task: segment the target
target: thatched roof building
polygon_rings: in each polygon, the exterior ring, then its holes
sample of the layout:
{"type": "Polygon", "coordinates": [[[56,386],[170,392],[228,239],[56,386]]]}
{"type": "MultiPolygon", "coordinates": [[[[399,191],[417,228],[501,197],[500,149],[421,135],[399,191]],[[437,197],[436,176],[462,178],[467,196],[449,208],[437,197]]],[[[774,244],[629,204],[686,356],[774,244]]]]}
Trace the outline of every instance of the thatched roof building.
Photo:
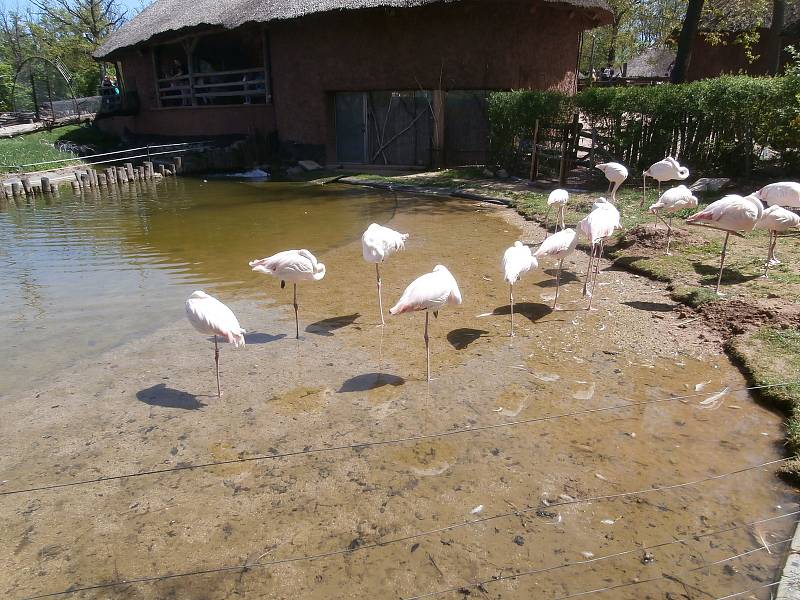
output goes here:
{"type": "Polygon", "coordinates": [[[138,110],[106,120],[105,127],[141,133],[158,133],[176,136],[262,133],[276,135],[285,151],[330,162],[373,162],[407,164],[474,162],[486,154],[485,92],[511,88],[575,89],[579,43],[584,30],[609,22],[611,13],[605,0],[269,0],[157,0],[108,39],[94,54],[97,59],[118,63],[126,93],[138,97],[138,110]]]}

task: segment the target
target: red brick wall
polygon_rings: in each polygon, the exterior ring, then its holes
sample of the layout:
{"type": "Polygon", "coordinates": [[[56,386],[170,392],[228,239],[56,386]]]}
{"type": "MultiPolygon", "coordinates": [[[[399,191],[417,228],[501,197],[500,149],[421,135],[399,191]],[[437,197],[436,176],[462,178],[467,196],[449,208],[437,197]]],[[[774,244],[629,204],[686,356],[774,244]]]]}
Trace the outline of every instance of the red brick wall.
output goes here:
{"type": "Polygon", "coordinates": [[[502,89],[523,88],[573,90],[580,31],[590,26],[584,11],[561,9],[526,0],[469,0],[465,2],[395,10],[342,11],[270,24],[269,29],[274,105],[156,109],[152,61],[149,49],[129,51],[122,59],[126,87],[138,90],[142,110],[138,116],[126,118],[125,125],[134,132],[176,135],[206,135],[277,129],[281,141],[325,147],[328,160],[333,160],[335,143],[332,119],[332,96],[337,91],[438,89],[440,80],[445,89],[502,89]]]}
{"type": "MultiPolygon", "coordinates": [[[[735,43],[734,36],[728,36],[725,44],[711,45],[702,33],[698,34],[693,50],[691,63],[687,75],[687,80],[691,81],[716,77],[723,74],[736,74],[743,73],[755,76],[768,74],[767,57],[767,30],[762,28],[759,40],[752,49],[752,54],[759,57],[753,62],[748,62],[743,44],[735,43]]],[[[784,40],[784,44],[797,43],[797,38],[784,40]]],[[[786,62],[788,55],[784,55],[782,63],[786,62]]]]}

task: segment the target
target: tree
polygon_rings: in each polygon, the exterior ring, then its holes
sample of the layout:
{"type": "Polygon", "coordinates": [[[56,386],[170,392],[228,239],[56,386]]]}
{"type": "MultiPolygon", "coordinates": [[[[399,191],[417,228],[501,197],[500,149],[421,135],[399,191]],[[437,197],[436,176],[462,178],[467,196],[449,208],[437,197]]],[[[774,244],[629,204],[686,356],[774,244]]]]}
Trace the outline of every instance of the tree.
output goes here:
{"type": "Polygon", "coordinates": [[[120,6],[119,0],[31,0],[31,4],[37,8],[43,16],[79,35],[83,35],[90,43],[93,49],[97,48],[108,35],[120,27],[127,20],[127,11],[120,6]]]}
{"type": "Polygon", "coordinates": [[[786,0],[773,0],[772,18],[769,31],[768,44],[768,54],[767,58],[769,71],[771,75],[778,75],[780,71],[780,67],[781,55],[783,47],[783,30],[785,25],[786,5],[786,0]]]}
{"type": "Polygon", "coordinates": [[[685,81],[691,60],[693,46],[698,31],[704,3],[704,0],[688,0],[686,15],[685,15],[679,39],[675,62],[671,75],[671,79],[672,83],[681,83],[685,81]]]}

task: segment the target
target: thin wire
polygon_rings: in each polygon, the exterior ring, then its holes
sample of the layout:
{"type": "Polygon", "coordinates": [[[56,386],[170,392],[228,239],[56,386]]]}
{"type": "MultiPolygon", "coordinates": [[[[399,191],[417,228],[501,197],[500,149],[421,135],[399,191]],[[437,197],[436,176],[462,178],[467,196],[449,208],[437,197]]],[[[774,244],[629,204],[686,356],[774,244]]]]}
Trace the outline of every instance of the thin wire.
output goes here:
{"type": "MultiPolygon", "coordinates": [[[[180,578],[267,567],[292,563],[318,560],[383,547],[461,528],[508,516],[517,516],[520,511],[501,515],[457,523],[435,529],[381,541],[315,554],[298,556],[268,561],[255,561],[251,563],[160,575],[143,577],[93,585],[26,597],[27,600],[55,597],[80,592],[111,588],[120,586],[154,582],[180,578]]],[[[655,548],[720,534],[798,514],[800,510],[743,524],[667,542],[649,547],[655,548]]],[[[607,558],[600,557],[574,563],[575,565],[595,562],[616,556],[610,554],[607,558]]],[[[541,571],[556,570],[570,565],[559,565],[541,571]]],[[[583,501],[587,502],[593,500],[589,498],[583,501]]],[[[642,551],[641,547],[634,551],[642,551]]],[[[627,551],[619,555],[632,552],[627,551]]]]}
{"type": "MultiPolygon", "coordinates": [[[[459,428],[437,433],[412,435],[407,437],[298,450],[274,454],[264,454],[227,460],[181,465],[132,473],[104,476],[96,478],[62,483],[49,484],[14,490],[0,491],[0,497],[86,485],[112,481],[116,481],[145,476],[150,476],[191,470],[212,468],[218,466],[255,462],[352,449],[357,450],[373,447],[405,443],[486,431],[508,427],[554,420],[622,409],[632,408],[708,395],[709,391],[686,395],[575,411],[474,427],[459,428]]],[[[800,381],[796,381],[727,390],[727,394],[751,390],[800,384],[800,381]]]]}
{"type": "MultiPolygon", "coordinates": [[[[14,166],[21,168],[33,166],[37,166],[47,164],[56,164],[64,162],[68,162],[74,160],[82,160],[104,156],[109,156],[111,155],[148,149],[155,149],[168,147],[194,145],[209,143],[204,141],[202,142],[191,142],[167,144],[131,148],[103,153],[99,153],[95,154],[63,159],[24,164],[14,166]]],[[[12,165],[0,165],[0,167],[9,167],[12,165]]]]}
{"type": "Polygon", "coordinates": [[[768,584],[763,585],[729,595],[723,597],[719,597],[714,600],[726,600],[740,596],[749,593],[763,589],[780,585],[781,580],[768,584]]]}
{"type": "MultiPolygon", "coordinates": [[[[510,575],[493,577],[470,584],[465,584],[445,589],[405,598],[402,600],[419,600],[459,591],[463,589],[476,588],[492,583],[507,580],[512,580],[524,577],[546,573],[566,568],[600,562],[632,554],[676,544],[681,544],[709,537],[792,516],[800,515],[800,510],[783,514],[701,534],[691,535],[675,540],[644,546],[640,546],[627,550],[574,562],[520,572],[510,575]]],[[[795,521],[791,524],[798,524],[800,521],[795,521]]]]}

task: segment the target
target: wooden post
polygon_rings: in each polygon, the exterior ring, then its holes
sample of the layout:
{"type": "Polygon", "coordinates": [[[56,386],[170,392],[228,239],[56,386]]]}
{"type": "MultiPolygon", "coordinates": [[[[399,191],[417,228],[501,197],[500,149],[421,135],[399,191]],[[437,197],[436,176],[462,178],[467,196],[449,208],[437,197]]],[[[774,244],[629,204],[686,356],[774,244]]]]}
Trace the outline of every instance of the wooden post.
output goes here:
{"type": "Polygon", "coordinates": [[[16,197],[21,195],[21,184],[18,182],[12,182],[11,187],[12,191],[12,195],[16,197]]]}
{"type": "Polygon", "coordinates": [[[30,181],[31,180],[27,177],[22,177],[21,180],[22,186],[26,195],[30,195],[33,193],[30,181]]]}
{"type": "Polygon", "coordinates": [[[568,134],[568,126],[564,126],[563,128],[561,148],[561,153],[559,169],[559,185],[563,188],[566,184],[566,175],[567,171],[566,164],[567,144],[568,134]]]}
{"type": "Polygon", "coordinates": [[[54,183],[50,183],[49,188],[49,192],[54,195],[57,194],[58,194],[58,186],[54,183]]]}
{"type": "Polygon", "coordinates": [[[432,91],[432,106],[434,122],[433,143],[433,166],[436,168],[442,168],[445,163],[445,122],[446,92],[440,88],[432,91]]]}
{"type": "Polygon", "coordinates": [[[534,181],[538,176],[538,142],[539,124],[539,120],[536,118],[532,141],[531,162],[529,180],[534,181]]]}
{"type": "Polygon", "coordinates": [[[109,167],[108,169],[107,167],[105,172],[108,185],[114,185],[116,182],[116,174],[113,167],[109,167]]]}
{"type": "Polygon", "coordinates": [[[127,177],[130,181],[134,179],[134,175],[133,166],[131,162],[125,162],[124,166],[126,170],[127,177]]]}
{"type": "Polygon", "coordinates": [[[172,174],[176,174],[182,171],[182,157],[178,156],[177,155],[174,159],[174,173],[172,174]]]}
{"type": "Polygon", "coordinates": [[[150,161],[148,161],[144,163],[145,170],[145,174],[147,179],[152,179],[154,171],[153,167],[153,163],[150,161]]]}
{"type": "Polygon", "coordinates": [[[163,177],[165,174],[165,165],[163,164],[158,164],[156,167],[158,173],[163,177]]]}
{"type": "Polygon", "coordinates": [[[80,176],[81,182],[81,186],[84,188],[90,188],[91,186],[91,182],[87,173],[85,173],[80,176]]]}
{"type": "Polygon", "coordinates": [[[44,194],[45,193],[50,193],[50,181],[48,177],[42,177],[41,180],[41,188],[44,194]]]}
{"type": "Polygon", "coordinates": [[[81,184],[80,173],[79,175],[78,171],[74,171],[73,173],[75,177],[75,178],[79,185],[81,184]]]}
{"type": "Polygon", "coordinates": [[[42,193],[42,189],[41,187],[37,185],[33,185],[32,187],[32,191],[34,196],[41,195],[42,193]]]}
{"type": "Polygon", "coordinates": [[[107,178],[105,173],[101,173],[97,176],[98,178],[98,183],[100,187],[106,187],[107,183],[107,178]]]}

